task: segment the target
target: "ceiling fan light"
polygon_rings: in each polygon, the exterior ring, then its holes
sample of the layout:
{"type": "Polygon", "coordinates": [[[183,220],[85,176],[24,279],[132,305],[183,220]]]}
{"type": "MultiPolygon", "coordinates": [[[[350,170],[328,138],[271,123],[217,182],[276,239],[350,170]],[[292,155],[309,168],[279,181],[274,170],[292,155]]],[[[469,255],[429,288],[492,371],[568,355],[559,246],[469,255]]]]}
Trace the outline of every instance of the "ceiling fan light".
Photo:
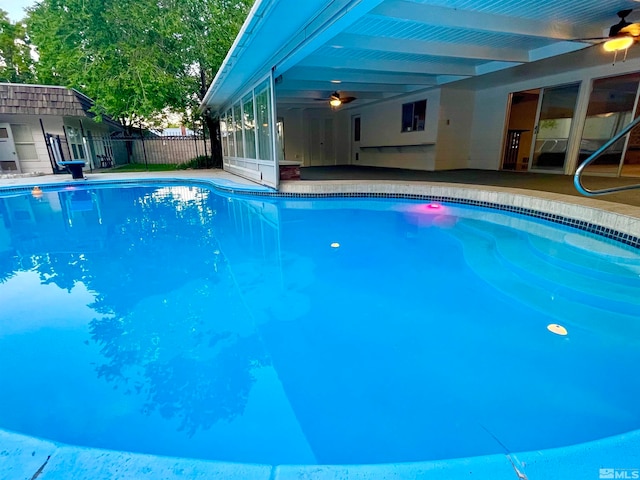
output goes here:
{"type": "Polygon", "coordinates": [[[614,38],[607,41],[603,44],[604,51],[611,52],[629,49],[629,47],[633,44],[634,40],[631,36],[624,36],[622,37],[614,38]]]}

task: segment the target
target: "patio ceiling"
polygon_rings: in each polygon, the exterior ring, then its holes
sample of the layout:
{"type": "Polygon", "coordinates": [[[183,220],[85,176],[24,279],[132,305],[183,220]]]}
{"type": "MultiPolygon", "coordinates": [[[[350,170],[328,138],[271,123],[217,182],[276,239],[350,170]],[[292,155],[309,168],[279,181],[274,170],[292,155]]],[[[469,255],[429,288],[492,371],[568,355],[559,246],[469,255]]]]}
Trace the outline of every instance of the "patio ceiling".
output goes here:
{"type": "MultiPolygon", "coordinates": [[[[293,61],[285,62],[276,68],[278,104],[282,107],[313,107],[326,108],[326,103],[316,99],[328,99],[333,91],[339,91],[341,96],[353,96],[358,99],[348,106],[359,105],[436,85],[476,76],[588,47],[592,43],[571,41],[575,39],[607,35],[610,26],[618,22],[617,11],[640,6],[638,2],[631,0],[492,0],[384,0],[369,2],[371,9],[351,17],[348,10],[334,26],[330,26],[307,46],[306,53],[293,61]]],[[[640,13],[633,12],[628,20],[640,20],[640,13]]]]}
{"type": "MultiPolygon", "coordinates": [[[[219,108],[241,92],[237,89],[273,69],[276,80],[277,103],[282,108],[325,108],[332,92],[339,91],[341,96],[352,96],[358,98],[349,107],[371,102],[430,87],[486,74],[589,47],[591,43],[575,41],[580,38],[605,36],[612,25],[618,22],[617,11],[640,6],[639,0],[312,0],[257,0],[252,12],[205,100],[211,106],[219,108]]],[[[640,10],[627,17],[628,21],[640,21],[640,10]]]]}

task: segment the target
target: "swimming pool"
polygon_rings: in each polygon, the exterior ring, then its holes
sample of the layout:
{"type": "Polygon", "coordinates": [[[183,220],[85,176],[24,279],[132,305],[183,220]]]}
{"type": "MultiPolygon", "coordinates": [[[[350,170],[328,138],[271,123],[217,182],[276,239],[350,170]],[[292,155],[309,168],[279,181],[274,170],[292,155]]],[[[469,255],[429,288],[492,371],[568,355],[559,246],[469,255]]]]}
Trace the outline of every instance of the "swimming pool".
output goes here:
{"type": "Polygon", "coordinates": [[[638,250],[579,230],[490,209],[416,200],[275,198],[227,194],[196,186],[159,185],[118,188],[81,187],[2,197],[0,210],[5,226],[1,264],[0,382],[11,394],[0,397],[0,427],[73,445],[233,462],[271,464],[366,464],[420,462],[564,447],[639,429],[640,418],[635,370],[639,363],[640,257],[638,250]]]}

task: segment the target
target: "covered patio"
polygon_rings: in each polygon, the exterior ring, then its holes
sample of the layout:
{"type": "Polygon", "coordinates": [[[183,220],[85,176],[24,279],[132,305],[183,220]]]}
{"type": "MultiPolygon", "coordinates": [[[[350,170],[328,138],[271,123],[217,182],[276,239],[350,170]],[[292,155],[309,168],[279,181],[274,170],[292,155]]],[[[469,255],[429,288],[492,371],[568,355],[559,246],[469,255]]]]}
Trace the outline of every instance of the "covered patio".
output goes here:
{"type": "MultiPolygon", "coordinates": [[[[604,51],[601,44],[613,28],[640,20],[636,12],[620,12],[638,5],[633,0],[600,1],[484,2],[480,0],[449,1],[439,0],[312,0],[305,2],[263,0],[257,1],[201,105],[221,119],[224,165],[228,171],[277,188],[279,162],[295,163],[305,167],[346,165],[404,169],[419,172],[461,169],[522,171],[571,175],[585,157],[624,126],[636,113],[640,73],[640,50],[634,46],[617,53],[604,51]]],[[[609,153],[606,165],[598,165],[599,173],[616,177],[635,173],[640,143],[633,134],[609,153]]]]}

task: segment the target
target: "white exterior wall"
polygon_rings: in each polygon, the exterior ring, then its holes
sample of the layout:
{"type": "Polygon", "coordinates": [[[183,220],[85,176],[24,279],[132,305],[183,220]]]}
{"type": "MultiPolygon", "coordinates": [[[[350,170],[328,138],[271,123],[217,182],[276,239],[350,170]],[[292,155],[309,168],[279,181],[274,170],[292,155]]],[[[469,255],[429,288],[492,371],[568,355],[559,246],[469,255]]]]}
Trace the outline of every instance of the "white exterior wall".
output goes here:
{"type": "Polygon", "coordinates": [[[576,167],[576,161],[593,79],[620,75],[640,71],[640,50],[630,51],[627,60],[612,64],[613,57],[596,47],[564,56],[445,85],[360,107],[343,108],[333,111],[329,109],[287,110],[279,113],[285,120],[286,159],[302,161],[304,166],[310,166],[309,158],[312,138],[311,119],[333,118],[333,146],[336,158],[328,159],[322,165],[356,164],[351,161],[351,117],[361,115],[361,147],[359,165],[424,170],[441,170],[466,168],[496,170],[500,168],[506,132],[510,93],[577,82],[582,82],[573,122],[565,173],[572,173],[576,167]],[[402,104],[427,99],[425,131],[401,132],[402,104]]]}
{"type": "Polygon", "coordinates": [[[0,123],[7,123],[11,125],[26,125],[30,128],[33,139],[36,152],[37,158],[19,159],[20,169],[22,173],[32,173],[37,172],[48,173],[52,173],[53,170],[50,162],[45,140],[42,131],[39,120],[42,119],[45,129],[48,133],[54,133],[63,136],[62,121],[61,117],[56,117],[46,116],[40,117],[29,115],[16,115],[0,114],[0,123]]]}
{"type": "MultiPolygon", "coordinates": [[[[11,125],[25,125],[29,126],[32,135],[37,156],[37,158],[23,158],[19,159],[21,173],[32,173],[36,172],[47,173],[52,173],[53,171],[41,125],[39,120],[42,120],[45,132],[54,135],[58,135],[63,139],[65,136],[63,125],[73,126],[80,129],[80,119],[72,117],[66,118],[55,116],[44,116],[10,114],[0,114],[0,123],[7,123],[11,125]]],[[[95,135],[109,135],[110,130],[108,125],[101,123],[97,123],[88,118],[84,118],[82,121],[85,132],[90,131],[95,135]]]]}
{"type": "Polygon", "coordinates": [[[303,126],[303,110],[298,108],[292,108],[290,109],[282,109],[278,110],[278,118],[282,118],[284,123],[284,142],[285,160],[292,161],[304,162],[305,158],[305,151],[304,142],[305,134],[303,126]]]}
{"type": "Polygon", "coordinates": [[[438,130],[440,113],[440,89],[434,89],[396,98],[371,105],[347,110],[344,113],[346,120],[347,141],[339,144],[344,148],[346,143],[347,150],[339,153],[349,159],[350,151],[350,120],[351,116],[360,114],[361,118],[361,151],[358,165],[423,170],[434,170],[436,163],[436,143],[438,136],[438,130]],[[402,104],[427,99],[425,126],[425,131],[401,132],[402,115],[402,104]]]}
{"type": "MultiPolygon", "coordinates": [[[[569,141],[570,146],[566,168],[567,174],[575,170],[575,160],[584,123],[584,118],[589,99],[592,79],[614,76],[640,71],[640,59],[636,58],[629,59],[625,62],[618,61],[613,66],[611,55],[595,52],[602,57],[602,64],[561,73],[532,76],[491,88],[478,89],[475,93],[475,100],[473,110],[468,168],[496,170],[500,168],[503,146],[505,138],[509,93],[543,87],[548,87],[582,81],[574,118],[573,134],[569,141]]],[[[585,52],[586,55],[594,52],[585,52]]]]}
{"type": "Polygon", "coordinates": [[[441,88],[440,109],[440,114],[438,128],[438,135],[436,143],[436,157],[435,170],[460,169],[468,167],[470,155],[471,133],[474,119],[473,112],[475,92],[470,90],[457,89],[445,86],[441,88]]]}

